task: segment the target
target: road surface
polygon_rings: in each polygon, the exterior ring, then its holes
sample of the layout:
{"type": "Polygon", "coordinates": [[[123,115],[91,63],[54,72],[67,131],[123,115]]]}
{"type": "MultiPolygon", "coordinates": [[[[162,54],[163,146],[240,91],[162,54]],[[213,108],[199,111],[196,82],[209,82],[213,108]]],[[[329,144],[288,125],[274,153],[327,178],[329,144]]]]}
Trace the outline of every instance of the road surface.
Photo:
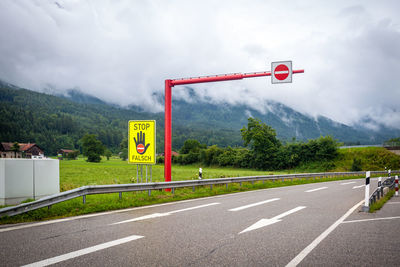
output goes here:
{"type": "MultiPolygon", "coordinates": [[[[400,225],[400,199],[394,198],[378,213],[370,214],[362,213],[360,205],[364,197],[364,187],[365,179],[357,179],[277,188],[245,192],[206,198],[82,216],[52,221],[19,225],[0,226],[0,266],[44,266],[53,264],[60,266],[216,266],[299,266],[327,265],[332,266],[354,265],[356,266],[399,265],[398,256],[400,240],[399,231],[394,229],[400,225]]],[[[376,187],[377,180],[372,179],[372,188],[376,187]]]]}

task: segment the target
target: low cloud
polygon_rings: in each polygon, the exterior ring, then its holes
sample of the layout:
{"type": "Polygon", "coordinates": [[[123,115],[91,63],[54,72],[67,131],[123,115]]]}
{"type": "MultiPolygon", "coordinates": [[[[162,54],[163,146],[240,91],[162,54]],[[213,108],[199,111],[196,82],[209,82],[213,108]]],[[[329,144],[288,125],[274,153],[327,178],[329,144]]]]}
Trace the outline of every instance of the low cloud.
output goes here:
{"type": "MultiPolygon", "coordinates": [[[[198,2],[178,0],[172,1],[39,1],[8,0],[0,2],[0,79],[24,87],[39,91],[50,90],[61,92],[75,88],[109,102],[126,106],[134,104],[151,111],[159,111],[163,108],[154,95],[164,94],[164,79],[238,72],[269,71],[271,61],[292,60],[295,69],[305,68],[305,73],[294,75],[292,84],[271,85],[270,78],[259,78],[220,83],[193,85],[196,94],[206,101],[245,104],[261,111],[268,111],[267,100],[273,100],[281,102],[295,109],[313,116],[323,115],[337,121],[348,124],[358,123],[367,117],[384,125],[400,128],[400,112],[398,108],[400,59],[400,20],[396,11],[400,9],[400,4],[395,1],[376,2],[372,1],[336,1],[332,3],[316,1],[281,1],[277,2],[253,1],[250,5],[242,1],[204,1],[198,2]]],[[[190,95],[185,95],[186,91],[177,86],[173,90],[174,97],[190,99],[190,95]]]]}

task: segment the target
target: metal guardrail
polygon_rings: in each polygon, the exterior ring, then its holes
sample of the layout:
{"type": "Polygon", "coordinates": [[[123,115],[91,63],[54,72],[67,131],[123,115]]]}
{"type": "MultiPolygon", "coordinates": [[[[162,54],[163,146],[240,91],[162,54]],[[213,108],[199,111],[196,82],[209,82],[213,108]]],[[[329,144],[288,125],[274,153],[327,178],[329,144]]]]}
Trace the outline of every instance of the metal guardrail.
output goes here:
{"type": "MultiPolygon", "coordinates": [[[[289,179],[293,181],[293,179],[300,179],[340,177],[357,176],[364,176],[366,172],[328,172],[324,173],[306,173],[296,174],[276,175],[256,176],[221,178],[213,179],[191,180],[179,181],[131,184],[97,185],[89,186],[85,186],[46,197],[32,202],[26,203],[11,207],[0,209],[0,218],[6,216],[12,216],[45,207],[49,207],[55,204],[79,197],[83,197],[84,204],[86,200],[86,195],[113,193],[120,193],[120,198],[122,192],[140,191],[157,190],[171,188],[173,192],[175,188],[192,187],[203,186],[210,185],[211,189],[213,185],[224,184],[249,182],[262,181],[268,180],[273,181],[281,180],[282,181],[289,179]]],[[[371,175],[375,175],[386,174],[386,171],[371,171],[371,175]]],[[[392,173],[400,173],[400,170],[396,171],[392,171],[392,173]]]]}
{"type": "Polygon", "coordinates": [[[384,196],[384,187],[387,187],[391,189],[394,189],[395,185],[395,178],[396,177],[392,176],[391,177],[385,180],[371,195],[369,199],[369,207],[378,200],[382,197],[384,196]]]}

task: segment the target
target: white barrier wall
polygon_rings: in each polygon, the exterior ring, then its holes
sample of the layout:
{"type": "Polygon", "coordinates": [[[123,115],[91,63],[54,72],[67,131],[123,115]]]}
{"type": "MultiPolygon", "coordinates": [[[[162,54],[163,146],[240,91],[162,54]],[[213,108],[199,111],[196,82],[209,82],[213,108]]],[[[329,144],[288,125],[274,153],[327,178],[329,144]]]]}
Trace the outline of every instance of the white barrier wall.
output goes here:
{"type": "Polygon", "coordinates": [[[54,194],[59,193],[59,161],[50,159],[35,160],[29,159],[15,159],[8,158],[6,159],[0,159],[0,205],[11,205],[18,204],[29,198],[33,199],[37,199],[54,194]]]}

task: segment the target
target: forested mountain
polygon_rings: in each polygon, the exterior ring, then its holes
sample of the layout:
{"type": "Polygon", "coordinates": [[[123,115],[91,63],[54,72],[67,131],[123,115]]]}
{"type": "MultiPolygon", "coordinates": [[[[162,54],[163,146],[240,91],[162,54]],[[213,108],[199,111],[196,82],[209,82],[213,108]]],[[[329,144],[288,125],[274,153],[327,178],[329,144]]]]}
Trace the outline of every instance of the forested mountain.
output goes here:
{"type": "MultiPolygon", "coordinates": [[[[79,140],[86,133],[96,133],[100,139],[111,151],[118,152],[120,143],[127,135],[128,120],[151,119],[157,121],[157,152],[163,152],[164,118],[164,113],[148,113],[140,111],[137,107],[123,108],[114,105],[110,105],[92,96],[87,95],[75,90],[71,90],[64,96],[55,96],[22,89],[0,81],[0,142],[34,142],[44,149],[47,155],[55,155],[57,150],[61,148],[80,149],[79,140]]],[[[243,145],[239,130],[247,124],[247,120],[249,116],[258,118],[275,129],[280,139],[290,141],[294,138],[298,140],[305,140],[321,136],[330,135],[342,142],[367,144],[374,143],[381,143],[400,134],[392,131],[375,132],[358,130],[323,117],[315,119],[297,112],[282,104],[274,102],[268,102],[268,111],[263,114],[256,110],[245,106],[233,106],[225,104],[212,104],[201,100],[192,92],[193,101],[190,103],[183,100],[173,100],[173,149],[178,150],[183,144],[186,139],[196,139],[205,144],[210,145],[216,144],[223,147],[228,146],[239,146],[243,145]]],[[[161,95],[160,101],[164,100],[161,95]]]]}

